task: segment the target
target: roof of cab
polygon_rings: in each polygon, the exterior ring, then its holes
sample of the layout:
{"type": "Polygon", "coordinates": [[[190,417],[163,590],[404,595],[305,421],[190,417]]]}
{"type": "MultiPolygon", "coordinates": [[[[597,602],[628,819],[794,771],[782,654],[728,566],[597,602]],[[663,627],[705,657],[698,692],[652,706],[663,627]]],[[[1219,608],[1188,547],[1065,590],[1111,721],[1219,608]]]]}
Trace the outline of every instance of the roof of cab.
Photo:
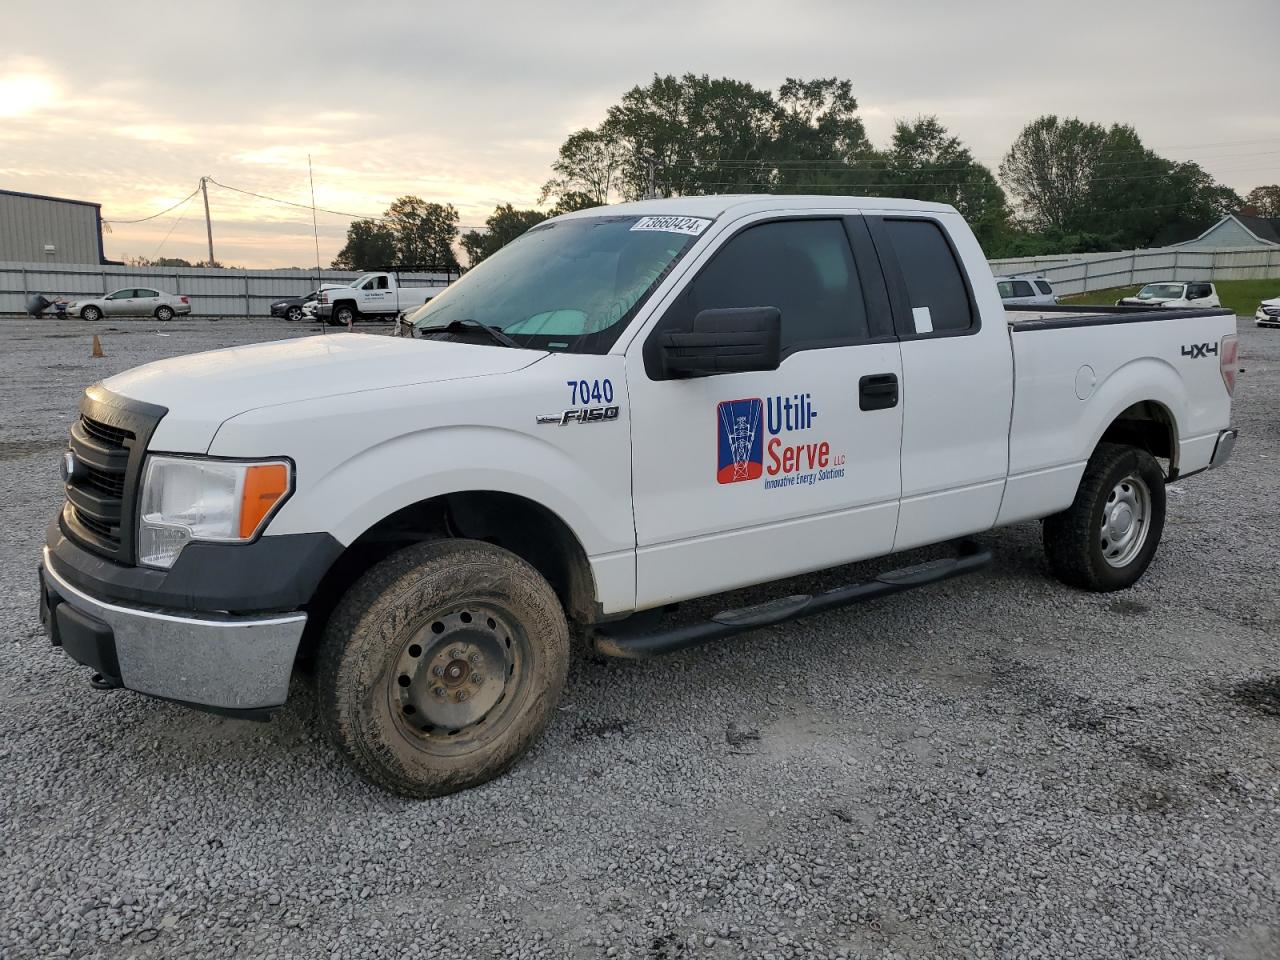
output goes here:
{"type": "Polygon", "coordinates": [[[816,209],[861,211],[865,210],[946,213],[956,212],[952,205],[895,198],[821,195],[798,195],[743,194],[739,195],[715,195],[651,199],[590,208],[562,215],[560,219],[607,215],[660,215],[716,218],[730,211],[738,215],[776,210],[789,211],[816,209]]]}

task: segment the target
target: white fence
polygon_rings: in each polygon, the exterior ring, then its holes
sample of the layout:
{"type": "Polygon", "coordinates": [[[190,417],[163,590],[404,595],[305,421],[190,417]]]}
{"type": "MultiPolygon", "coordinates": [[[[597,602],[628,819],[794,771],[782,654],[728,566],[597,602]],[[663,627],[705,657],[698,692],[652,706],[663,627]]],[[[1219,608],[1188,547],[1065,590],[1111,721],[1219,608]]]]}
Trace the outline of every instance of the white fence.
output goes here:
{"type": "Polygon", "coordinates": [[[1109,288],[1143,284],[1160,280],[1209,281],[1280,278],[1280,247],[1264,248],[1253,247],[1193,250],[1169,247],[1128,252],[995,260],[989,262],[993,274],[1001,276],[1034,275],[1049,278],[1058,295],[1069,295],[1109,288]]]}
{"type": "MultiPolygon", "coordinates": [[[[301,270],[235,270],[200,268],[144,268],[140,267],[1,262],[0,267],[0,315],[25,315],[28,296],[36,293],[69,299],[102,295],[113,290],[134,285],[160,289],[168,293],[189,296],[194,316],[241,317],[268,316],[271,302],[286,296],[301,296],[317,287],[317,272],[301,270]]],[[[443,273],[406,273],[399,274],[404,281],[446,283],[449,278],[443,273]]],[[[347,283],[358,277],[359,273],[327,270],[320,273],[320,282],[347,283]]]]}
{"type": "MultiPolygon", "coordinates": [[[[159,288],[170,293],[189,296],[195,316],[252,317],[269,315],[270,302],[282,297],[303,295],[317,286],[316,271],[290,270],[231,270],[200,268],[152,268],[0,262],[0,315],[25,315],[27,298],[34,293],[70,298],[96,296],[133,284],[159,288]]],[[[1280,278],[1280,248],[1231,248],[1212,250],[1186,250],[1174,247],[1117,253],[1096,253],[989,261],[995,275],[1042,275],[1053,281],[1057,294],[1066,295],[1162,280],[1224,280],[1280,278]]],[[[442,283],[451,279],[442,273],[405,273],[400,275],[406,281],[442,283]]],[[[321,282],[349,282],[359,275],[351,272],[321,271],[321,282]]]]}

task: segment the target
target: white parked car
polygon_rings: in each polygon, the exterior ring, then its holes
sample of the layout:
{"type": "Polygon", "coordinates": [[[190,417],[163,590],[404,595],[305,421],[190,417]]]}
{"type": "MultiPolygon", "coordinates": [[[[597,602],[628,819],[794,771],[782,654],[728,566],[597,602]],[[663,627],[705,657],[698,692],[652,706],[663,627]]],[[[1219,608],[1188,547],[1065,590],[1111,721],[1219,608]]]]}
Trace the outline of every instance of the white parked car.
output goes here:
{"type": "MultiPolygon", "coordinates": [[[[1009,320],[976,237],[953,207],[909,200],[754,195],[659,199],[567,214],[528,230],[409,317],[415,337],[300,338],[161,360],[87,388],[62,459],[64,501],[46,534],[39,610],[53,643],[100,675],[95,682],[259,720],[285,703],[297,659],[314,659],[319,725],[364,778],[406,796],[437,796],[488,781],[517,761],[556,713],[577,633],[606,655],[637,660],[969,574],[989,564],[995,540],[965,539],[1001,526],[1040,520],[1049,571],[1070,586],[1100,592],[1132,587],[1154,558],[1169,508],[1179,520],[1201,506],[1165,496],[1166,485],[1227,462],[1237,437],[1230,420],[1237,365],[1236,318],[1228,310],[1127,312],[1028,306],[1009,320]],[[930,561],[886,559],[877,576],[672,625],[635,613],[933,544],[930,561]]],[[[1183,549],[1167,557],[1163,576],[1177,576],[1183,549]]]]}
{"type": "Polygon", "coordinates": [[[1028,278],[996,277],[997,288],[1002,301],[1006,305],[1050,305],[1059,303],[1050,281],[1042,277],[1028,278]]]}
{"type": "Polygon", "coordinates": [[[187,296],[171,294],[151,288],[123,288],[98,298],[76,300],[67,305],[67,315],[89,321],[97,321],[104,317],[143,316],[152,316],[161,321],[171,320],[175,315],[190,315],[191,307],[187,296]]]}
{"type": "Polygon", "coordinates": [[[1280,297],[1262,300],[1255,314],[1256,323],[1260,327],[1280,327],[1280,297]]]}
{"type": "Polygon", "coordinates": [[[1213,283],[1168,281],[1146,284],[1135,296],[1118,299],[1116,306],[1132,306],[1168,308],[1210,308],[1222,306],[1215,287],[1213,283]]]}

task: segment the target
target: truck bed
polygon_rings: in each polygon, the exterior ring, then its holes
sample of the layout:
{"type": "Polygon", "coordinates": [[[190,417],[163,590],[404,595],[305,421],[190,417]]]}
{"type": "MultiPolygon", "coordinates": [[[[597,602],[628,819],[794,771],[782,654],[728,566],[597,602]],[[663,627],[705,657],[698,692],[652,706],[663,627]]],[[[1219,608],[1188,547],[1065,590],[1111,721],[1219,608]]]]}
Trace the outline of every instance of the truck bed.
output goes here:
{"type": "Polygon", "coordinates": [[[1226,350],[1222,339],[1236,332],[1236,316],[1228,309],[1141,309],[1106,307],[1006,307],[1014,367],[1014,399],[1009,444],[1009,476],[1000,515],[1003,523],[1044,516],[1071,503],[1087,460],[1100,439],[1101,430],[1136,404],[1142,407],[1141,415],[1177,425],[1169,469],[1183,475],[1208,467],[1219,430],[1229,425],[1230,400],[1220,365],[1226,350]]]}

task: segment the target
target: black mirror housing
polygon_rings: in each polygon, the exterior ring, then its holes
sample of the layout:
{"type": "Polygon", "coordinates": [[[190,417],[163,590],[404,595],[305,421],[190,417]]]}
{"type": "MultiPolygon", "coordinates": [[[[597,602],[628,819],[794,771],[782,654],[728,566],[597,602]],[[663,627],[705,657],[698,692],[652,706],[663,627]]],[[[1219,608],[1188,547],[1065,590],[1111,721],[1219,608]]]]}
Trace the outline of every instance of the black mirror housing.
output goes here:
{"type": "Polygon", "coordinates": [[[781,314],[777,307],[746,307],[703,310],[696,314],[689,331],[669,331],[662,335],[662,363],[664,376],[671,379],[699,377],[731,373],[776,370],[780,364],[781,314]]]}

